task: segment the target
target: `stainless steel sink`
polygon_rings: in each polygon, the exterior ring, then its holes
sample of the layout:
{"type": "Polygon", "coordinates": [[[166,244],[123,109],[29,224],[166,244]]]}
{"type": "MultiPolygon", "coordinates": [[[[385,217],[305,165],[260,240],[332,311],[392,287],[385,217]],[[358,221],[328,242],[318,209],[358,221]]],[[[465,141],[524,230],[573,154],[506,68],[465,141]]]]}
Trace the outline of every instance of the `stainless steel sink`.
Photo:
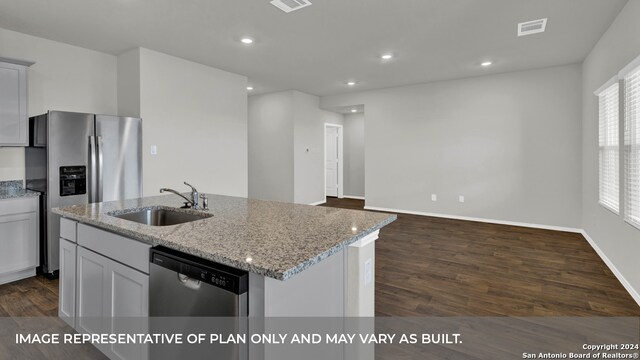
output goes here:
{"type": "Polygon", "coordinates": [[[211,214],[203,213],[189,213],[165,209],[148,209],[139,211],[116,215],[111,216],[151,226],[164,226],[175,225],[200,220],[208,218],[212,216],[211,214]]]}

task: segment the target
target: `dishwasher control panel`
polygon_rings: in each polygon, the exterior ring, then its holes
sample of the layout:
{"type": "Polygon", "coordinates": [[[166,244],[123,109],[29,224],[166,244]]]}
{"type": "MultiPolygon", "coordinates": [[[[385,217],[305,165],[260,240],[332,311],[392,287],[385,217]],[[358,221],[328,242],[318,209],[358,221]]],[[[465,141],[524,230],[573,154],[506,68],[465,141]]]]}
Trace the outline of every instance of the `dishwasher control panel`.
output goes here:
{"type": "Polygon", "coordinates": [[[190,255],[182,254],[178,255],[165,251],[158,251],[152,248],[151,259],[151,263],[171,270],[188,277],[223,289],[238,294],[242,294],[248,290],[248,272],[233,268],[201,259],[196,258],[190,255]]]}

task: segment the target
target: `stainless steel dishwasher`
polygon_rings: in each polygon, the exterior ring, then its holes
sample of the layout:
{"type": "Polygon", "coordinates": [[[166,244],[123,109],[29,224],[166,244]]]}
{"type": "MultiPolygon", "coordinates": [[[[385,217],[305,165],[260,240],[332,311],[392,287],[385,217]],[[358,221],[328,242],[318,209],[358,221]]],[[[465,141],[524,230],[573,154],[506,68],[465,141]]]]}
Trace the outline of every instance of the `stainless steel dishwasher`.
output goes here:
{"type": "Polygon", "coordinates": [[[248,313],[248,272],[209,261],[163,247],[156,247],[151,250],[149,311],[151,317],[166,317],[170,316],[187,317],[246,317],[248,313]]]}
{"type": "MultiPolygon", "coordinates": [[[[209,261],[163,247],[156,247],[151,249],[149,311],[149,325],[151,333],[162,334],[205,334],[222,334],[247,333],[248,302],[248,272],[209,261]]],[[[243,360],[248,358],[248,344],[226,345],[205,343],[196,345],[185,342],[181,345],[151,345],[149,359],[210,359],[213,352],[216,360],[243,360]]]]}

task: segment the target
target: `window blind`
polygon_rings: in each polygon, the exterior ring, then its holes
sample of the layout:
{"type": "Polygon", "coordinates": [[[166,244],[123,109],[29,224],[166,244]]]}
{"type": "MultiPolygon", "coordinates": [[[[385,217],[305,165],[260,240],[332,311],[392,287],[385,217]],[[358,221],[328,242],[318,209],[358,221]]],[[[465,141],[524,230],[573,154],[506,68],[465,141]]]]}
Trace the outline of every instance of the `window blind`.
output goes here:
{"type": "Polygon", "coordinates": [[[625,193],[624,216],[625,220],[635,226],[640,228],[640,66],[637,66],[624,77],[624,150],[625,154],[624,167],[625,193]]]}
{"type": "Polygon", "coordinates": [[[614,212],[619,214],[619,124],[619,97],[618,82],[614,80],[614,83],[598,93],[599,101],[599,203],[614,212]]]}

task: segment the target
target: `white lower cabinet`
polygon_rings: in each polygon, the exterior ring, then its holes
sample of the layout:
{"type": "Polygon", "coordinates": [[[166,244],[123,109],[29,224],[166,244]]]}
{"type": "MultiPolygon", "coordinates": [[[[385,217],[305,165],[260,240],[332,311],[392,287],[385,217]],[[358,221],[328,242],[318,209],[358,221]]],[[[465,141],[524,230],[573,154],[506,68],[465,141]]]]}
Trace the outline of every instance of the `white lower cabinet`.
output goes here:
{"type": "Polygon", "coordinates": [[[77,307],[77,330],[82,333],[101,334],[107,331],[106,321],[105,317],[106,313],[107,292],[108,266],[109,259],[82,247],[78,247],[77,256],[77,282],[78,286],[77,307]]]}
{"type": "MultiPolygon", "coordinates": [[[[71,300],[67,301],[66,296],[72,296],[70,290],[65,292],[63,283],[76,285],[75,308],[75,323],[69,322],[79,333],[102,334],[146,333],[147,329],[149,281],[149,275],[81,245],[86,244],[88,239],[83,239],[84,232],[79,230],[87,225],[78,224],[78,245],[62,240],[61,244],[61,266],[60,305],[61,309],[67,304],[67,313],[72,314],[71,300]],[[75,262],[65,260],[62,255],[67,246],[76,248],[75,262]],[[66,274],[75,274],[72,280],[67,279],[66,274]]],[[[96,347],[111,359],[133,360],[148,358],[148,347],[141,345],[125,345],[113,344],[96,347]]],[[[91,228],[91,241],[107,240],[115,235],[95,228],[91,228]]],[[[142,243],[128,238],[133,248],[138,249],[142,243]]],[[[120,242],[118,251],[127,252],[127,243],[120,242]]],[[[144,260],[148,262],[148,250],[144,260]]],[[[104,241],[100,246],[105,246],[104,241]]]]}
{"type": "Polygon", "coordinates": [[[59,285],[59,309],[58,313],[60,317],[71,326],[75,328],[76,312],[76,266],[77,244],[61,238],[60,241],[60,262],[59,285]]]}
{"type": "MultiPolygon", "coordinates": [[[[111,300],[107,302],[107,318],[112,321],[107,327],[110,333],[123,333],[127,334],[136,333],[146,333],[147,329],[149,282],[149,276],[138,271],[113,261],[110,261],[107,274],[109,278],[107,282],[108,287],[107,296],[111,300]]],[[[112,344],[109,349],[109,353],[115,355],[115,359],[147,359],[148,347],[143,345],[128,345],[112,344]]]]}
{"type": "Polygon", "coordinates": [[[29,197],[27,198],[0,199],[0,284],[2,284],[34,276],[38,265],[38,197],[29,197]]]}

